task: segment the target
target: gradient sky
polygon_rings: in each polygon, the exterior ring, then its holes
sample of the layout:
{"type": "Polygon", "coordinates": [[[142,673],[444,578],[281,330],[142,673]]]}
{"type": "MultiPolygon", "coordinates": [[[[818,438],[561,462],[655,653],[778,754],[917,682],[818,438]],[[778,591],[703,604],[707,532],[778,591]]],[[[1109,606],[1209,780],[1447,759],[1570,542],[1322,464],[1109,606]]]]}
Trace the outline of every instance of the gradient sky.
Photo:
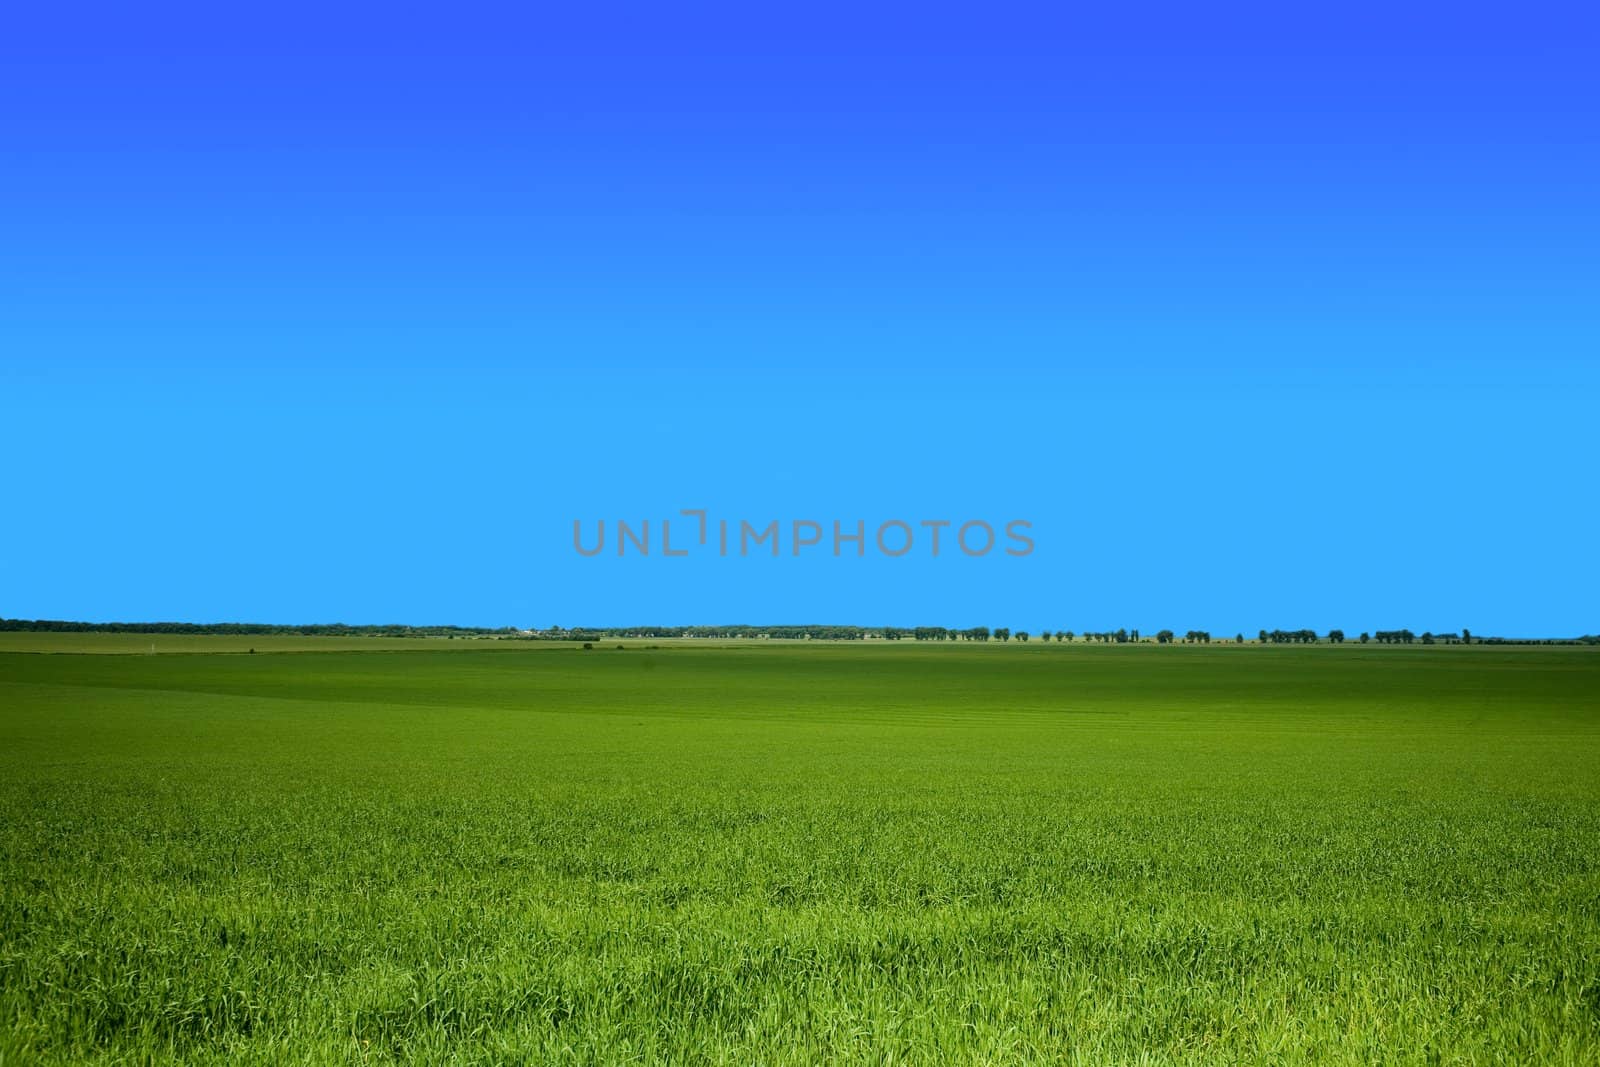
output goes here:
{"type": "Polygon", "coordinates": [[[1586,5],[1174,5],[762,8],[474,5],[38,6],[11,13],[0,39],[0,419],[12,444],[0,520],[0,616],[74,619],[551,625],[775,621],[1090,629],[1408,628],[1530,635],[1600,632],[1596,426],[1600,389],[1600,9],[1586,5]],[[1037,545],[1031,557],[771,558],[578,558],[572,521],[659,519],[696,506],[734,520],[1028,519],[1037,545]]]}

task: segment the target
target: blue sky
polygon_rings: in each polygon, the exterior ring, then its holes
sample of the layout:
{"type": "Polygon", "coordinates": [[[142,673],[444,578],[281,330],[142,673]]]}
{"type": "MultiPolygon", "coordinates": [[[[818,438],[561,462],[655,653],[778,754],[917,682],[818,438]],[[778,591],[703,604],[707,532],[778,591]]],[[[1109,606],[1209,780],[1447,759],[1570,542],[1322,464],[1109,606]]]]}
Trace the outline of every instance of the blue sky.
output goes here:
{"type": "Polygon", "coordinates": [[[572,10],[466,6],[57,8],[14,15],[0,46],[0,414],[13,444],[0,537],[0,615],[14,617],[505,624],[781,621],[1099,629],[1391,628],[1555,635],[1599,630],[1593,413],[1600,398],[1599,15],[1592,6],[1152,7],[1076,12],[1057,7],[572,10]],[[579,558],[571,523],[664,518],[697,506],[733,520],[1029,520],[1037,547],[1029,557],[579,558]]]}

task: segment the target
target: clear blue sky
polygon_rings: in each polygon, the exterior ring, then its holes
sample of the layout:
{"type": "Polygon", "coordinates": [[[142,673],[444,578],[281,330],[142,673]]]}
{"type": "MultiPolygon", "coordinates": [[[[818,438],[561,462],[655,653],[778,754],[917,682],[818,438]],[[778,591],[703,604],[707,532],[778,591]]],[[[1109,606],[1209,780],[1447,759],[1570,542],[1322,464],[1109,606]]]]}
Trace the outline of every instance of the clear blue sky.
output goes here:
{"type": "Polygon", "coordinates": [[[1600,631],[1596,429],[1600,395],[1600,10],[1593,5],[1169,5],[722,8],[483,5],[158,5],[34,5],[9,14],[0,54],[0,414],[11,446],[0,521],[0,616],[21,617],[550,625],[768,621],[1092,629],[1394,628],[1542,635],[1600,631]],[[572,521],[659,519],[696,506],[735,520],[1029,520],[1032,556],[864,558],[579,558],[572,521]]]}

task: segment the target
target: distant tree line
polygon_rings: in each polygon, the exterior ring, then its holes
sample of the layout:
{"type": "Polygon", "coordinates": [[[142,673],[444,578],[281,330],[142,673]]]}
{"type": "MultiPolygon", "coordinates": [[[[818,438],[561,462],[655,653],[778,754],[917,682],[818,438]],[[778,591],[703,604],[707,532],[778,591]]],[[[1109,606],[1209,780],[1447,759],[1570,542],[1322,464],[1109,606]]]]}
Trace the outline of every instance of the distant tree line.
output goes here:
{"type": "MultiPolygon", "coordinates": [[[[788,625],[662,626],[543,628],[382,625],[315,624],[291,625],[246,623],[126,622],[96,623],[53,620],[0,619],[0,632],[88,632],[190,635],[280,635],[352,637],[490,637],[505,640],[595,641],[624,638],[672,638],[818,640],[907,640],[943,642],[1031,642],[1030,631],[983,627],[955,628],[924,626],[903,628],[836,625],[788,625]]],[[[1474,636],[1470,631],[1416,634],[1407,629],[1361,632],[1359,643],[1399,644],[1600,645],[1600,634],[1571,638],[1515,638],[1474,636]]],[[[1040,642],[1121,644],[1146,642],[1137,628],[1108,631],[1043,630],[1037,636],[1040,642]]],[[[1345,643],[1345,632],[1334,628],[1321,637],[1314,629],[1257,631],[1260,644],[1345,643]]],[[[1163,628],[1152,637],[1155,644],[1210,644],[1214,638],[1208,630],[1188,630],[1179,638],[1173,630],[1163,628]]],[[[1231,639],[1238,644],[1246,643],[1242,632],[1231,639]]]]}
{"type": "MultiPolygon", "coordinates": [[[[643,626],[600,629],[555,627],[515,632],[514,636],[536,640],[592,640],[651,637],[726,639],[849,640],[1006,642],[1030,642],[1036,637],[1028,631],[999,627],[952,628],[929,626],[907,627],[880,627],[817,625],[739,625],[717,626],[643,626]]],[[[1188,630],[1181,637],[1167,628],[1145,638],[1138,629],[1123,628],[1112,631],[1041,630],[1036,639],[1040,642],[1118,644],[1147,642],[1209,644],[1215,640],[1209,630],[1188,630]]],[[[1459,633],[1425,633],[1419,638],[1407,629],[1360,634],[1359,642],[1443,644],[1600,644],[1600,636],[1553,639],[1519,639],[1474,637],[1467,629],[1459,633]]],[[[1330,629],[1324,636],[1312,629],[1284,630],[1258,630],[1257,641],[1262,644],[1287,644],[1346,643],[1344,630],[1330,629]]],[[[1247,643],[1244,633],[1237,634],[1230,640],[1237,644],[1247,643]]]]}
{"type": "Polygon", "coordinates": [[[182,635],[252,635],[428,637],[467,635],[471,636],[512,635],[519,632],[514,627],[488,628],[449,626],[416,626],[397,624],[369,625],[350,625],[341,623],[288,625],[249,623],[129,622],[94,623],[73,621],[8,619],[0,618],[0,632],[135,633],[182,635]]]}
{"type": "Polygon", "coordinates": [[[1280,644],[1287,643],[1316,643],[1319,639],[1317,634],[1314,630],[1306,629],[1292,631],[1278,630],[1269,631],[1263,630],[1258,631],[1258,643],[1264,643],[1280,644]]]}

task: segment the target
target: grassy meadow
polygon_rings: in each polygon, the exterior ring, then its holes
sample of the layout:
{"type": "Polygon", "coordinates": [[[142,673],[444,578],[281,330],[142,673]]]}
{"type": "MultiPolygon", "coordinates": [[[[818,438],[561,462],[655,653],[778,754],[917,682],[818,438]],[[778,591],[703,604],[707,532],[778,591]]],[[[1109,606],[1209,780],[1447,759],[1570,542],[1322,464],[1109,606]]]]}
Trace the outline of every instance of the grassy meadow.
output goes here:
{"type": "Polygon", "coordinates": [[[531,643],[403,642],[373,650],[328,639],[184,639],[183,648],[90,647],[82,635],[8,635],[30,650],[0,651],[0,1063],[543,1063],[1600,1064],[1600,650],[1575,648],[1157,647],[607,643],[591,651],[531,643]]]}

